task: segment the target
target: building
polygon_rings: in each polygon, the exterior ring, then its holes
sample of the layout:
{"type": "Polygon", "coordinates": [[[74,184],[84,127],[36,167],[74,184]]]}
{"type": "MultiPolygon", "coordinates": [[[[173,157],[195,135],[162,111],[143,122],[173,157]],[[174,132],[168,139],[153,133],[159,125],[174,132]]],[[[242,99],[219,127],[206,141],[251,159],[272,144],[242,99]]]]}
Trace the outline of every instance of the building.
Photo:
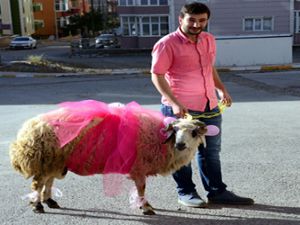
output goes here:
{"type": "Polygon", "coordinates": [[[117,5],[118,1],[116,0],[89,0],[89,3],[91,7],[91,9],[98,10],[102,12],[106,15],[110,13],[116,13],[117,9],[117,5]]]}
{"type": "Polygon", "coordinates": [[[13,34],[13,28],[11,14],[10,5],[10,1],[6,0],[8,1],[0,1],[0,31],[1,35],[9,35],[13,34]]]}
{"type": "MultiPolygon", "coordinates": [[[[216,36],[218,51],[216,63],[219,66],[242,66],[262,64],[284,64],[292,62],[293,31],[293,17],[294,1],[290,0],[266,0],[262,1],[258,0],[197,0],[208,5],[212,12],[208,27],[208,31],[216,36]]],[[[118,11],[120,19],[122,33],[121,42],[122,47],[133,48],[151,48],[156,41],[164,35],[175,30],[178,26],[178,17],[181,6],[186,2],[191,1],[177,0],[118,0],[118,11]]]]}
{"type": "Polygon", "coordinates": [[[0,31],[2,35],[11,35],[15,34],[20,35],[30,35],[34,33],[34,22],[32,10],[32,0],[1,0],[0,3],[0,31]]]}
{"type": "Polygon", "coordinates": [[[51,36],[58,37],[64,36],[64,28],[69,22],[69,17],[76,14],[83,14],[89,11],[89,7],[88,0],[33,0],[34,22],[36,31],[35,35],[43,38],[51,36]]]}

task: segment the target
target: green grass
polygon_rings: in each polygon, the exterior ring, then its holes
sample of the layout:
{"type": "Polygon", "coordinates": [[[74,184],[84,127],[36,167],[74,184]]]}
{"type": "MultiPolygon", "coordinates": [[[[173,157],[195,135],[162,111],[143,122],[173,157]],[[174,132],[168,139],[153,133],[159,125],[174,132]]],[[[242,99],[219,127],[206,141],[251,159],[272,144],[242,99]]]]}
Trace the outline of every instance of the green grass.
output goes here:
{"type": "Polygon", "coordinates": [[[30,64],[38,65],[45,64],[45,60],[43,60],[43,55],[30,55],[29,57],[28,55],[27,61],[31,63],[30,64]]]}

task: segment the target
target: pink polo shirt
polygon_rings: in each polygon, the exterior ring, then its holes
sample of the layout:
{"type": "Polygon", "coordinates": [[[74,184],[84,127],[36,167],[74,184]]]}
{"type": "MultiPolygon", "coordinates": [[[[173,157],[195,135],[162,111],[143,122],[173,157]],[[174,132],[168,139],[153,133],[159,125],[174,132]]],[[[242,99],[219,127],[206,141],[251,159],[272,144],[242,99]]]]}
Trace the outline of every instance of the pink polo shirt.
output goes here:
{"type": "MultiPolygon", "coordinates": [[[[217,106],[218,102],[215,91],[215,85],[213,79],[212,69],[215,61],[216,51],[215,39],[212,35],[206,32],[201,32],[196,43],[191,42],[182,32],[179,27],[175,32],[169,34],[158,41],[154,46],[152,53],[152,60],[151,73],[158,75],[164,75],[175,97],[190,110],[201,111],[203,112],[209,99],[209,105],[211,109],[217,106]]],[[[171,105],[163,95],[162,98],[162,104],[171,105]]]]}

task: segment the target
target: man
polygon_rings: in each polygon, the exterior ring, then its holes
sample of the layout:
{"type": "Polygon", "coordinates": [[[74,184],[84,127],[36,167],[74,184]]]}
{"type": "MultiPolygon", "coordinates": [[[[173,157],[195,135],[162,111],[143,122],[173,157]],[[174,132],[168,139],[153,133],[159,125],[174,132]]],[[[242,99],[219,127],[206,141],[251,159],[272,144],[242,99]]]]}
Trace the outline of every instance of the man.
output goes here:
{"type": "MultiPolygon", "coordinates": [[[[199,118],[208,125],[216,125],[221,129],[221,117],[218,106],[218,98],[216,93],[216,89],[220,89],[223,95],[222,102],[228,106],[231,106],[232,100],[220,78],[214,64],[216,53],[216,46],[214,38],[211,34],[203,31],[207,25],[210,14],[210,10],[205,4],[194,2],[183,6],[179,16],[179,27],[175,32],[171,33],[164,37],[155,44],[152,53],[152,65],[151,70],[153,83],[162,96],[162,104],[161,111],[166,116],[170,116],[183,117],[187,112],[198,118],[208,113],[214,117],[199,118]]],[[[209,203],[220,204],[237,204],[250,205],[254,203],[253,199],[238,196],[226,189],[227,185],[222,182],[221,166],[219,154],[221,150],[221,132],[216,136],[206,137],[207,145],[205,149],[202,144],[198,149],[197,158],[200,176],[205,189],[208,193],[207,197],[209,203]]],[[[178,199],[178,203],[191,207],[206,207],[206,202],[202,200],[196,191],[195,186],[192,180],[192,173],[191,164],[183,167],[172,175],[177,183],[178,199]]]]}

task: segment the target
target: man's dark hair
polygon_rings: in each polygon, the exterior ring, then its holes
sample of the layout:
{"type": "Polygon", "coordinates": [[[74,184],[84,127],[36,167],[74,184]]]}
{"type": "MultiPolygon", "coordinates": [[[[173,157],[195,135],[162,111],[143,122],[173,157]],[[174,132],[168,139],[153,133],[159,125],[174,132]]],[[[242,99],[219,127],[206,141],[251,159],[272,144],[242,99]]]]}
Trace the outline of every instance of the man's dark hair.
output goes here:
{"type": "Polygon", "coordinates": [[[185,15],[186,14],[202,14],[206,13],[208,16],[209,19],[210,15],[210,11],[208,7],[205,4],[197,2],[192,2],[194,3],[189,3],[184,5],[181,9],[179,17],[180,16],[182,19],[185,15]]]}

